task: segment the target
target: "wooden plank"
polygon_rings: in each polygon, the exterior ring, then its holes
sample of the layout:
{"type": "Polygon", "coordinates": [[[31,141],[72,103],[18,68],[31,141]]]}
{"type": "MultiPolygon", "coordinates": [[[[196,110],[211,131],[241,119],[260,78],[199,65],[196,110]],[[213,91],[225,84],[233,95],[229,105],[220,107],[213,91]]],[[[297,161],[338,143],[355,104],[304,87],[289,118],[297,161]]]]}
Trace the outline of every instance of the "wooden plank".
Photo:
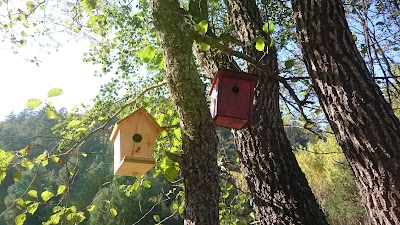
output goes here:
{"type": "Polygon", "coordinates": [[[138,176],[143,175],[147,172],[152,168],[154,167],[155,163],[155,161],[151,158],[137,157],[129,156],[125,156],[121,161],[118,167],[114,172],[115,175],[128,176],[138,176]]]}

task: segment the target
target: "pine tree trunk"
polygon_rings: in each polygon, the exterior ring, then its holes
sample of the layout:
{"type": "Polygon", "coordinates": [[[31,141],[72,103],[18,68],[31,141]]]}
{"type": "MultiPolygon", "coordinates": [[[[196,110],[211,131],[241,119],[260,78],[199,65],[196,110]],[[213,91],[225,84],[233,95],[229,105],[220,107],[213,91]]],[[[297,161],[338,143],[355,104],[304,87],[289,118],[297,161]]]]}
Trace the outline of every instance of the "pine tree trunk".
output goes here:
{"type": "Polygon", "coordinates": [[[153,0],[152,4],[154,23],[160,39],[167,68],[166,77],[177,112],[181,120],[181,124],[183,148],[182,162],[180,165],[184,180],[185,190],[185,207],[184,220],[186,225],[219,225],[218,205],[219,201],[219,185],[217,161],[216,157],[217,153],[217,138],[214,125],[210,115],[205,96],[205,88],[196,69],[192,53],[192,46],[193,40],[187,32],[187,28],[185,22],[178,0],[153,0]]]}
{"type": "Polygon", "coordinates": [[[261,61],[270,71],[258,71],[252,65],[248,64],[248,71],[257,74],[260,78],[255,91],[254,104],[255,109],[253,118],[248,127],[240,130],[233,131],[235,139],[235,144],[241,155],[241,166],[251,191],[252,205],[260,224],[327,224],[322,211],[319,207],[303,173],[298,165],[287,137],[284,131],[279,106],[279,82],[265,73],[278,73],[276,49],[270,48],[267,55],[256,50],[254,44],[254,38],[259,35],[268,40],[268,36],[262,30],[262,21],[258,9],[254,0],[229,0],[229,6],[230,16],[240,41],[244,44],[244,52],[248,55],[261,61]]]}
{"type": "Polygon", "coordinates": [[[341,147],[354,172],[363,202],[371,224],[400,224],[400,123],[394,114],[390,106],[385,100],[379,88],[375,83],[355,45],[345,17],[345,13],[340,0],[292,0],[299,41],[301,45],[304,59],[322,107],[341,147]]]}

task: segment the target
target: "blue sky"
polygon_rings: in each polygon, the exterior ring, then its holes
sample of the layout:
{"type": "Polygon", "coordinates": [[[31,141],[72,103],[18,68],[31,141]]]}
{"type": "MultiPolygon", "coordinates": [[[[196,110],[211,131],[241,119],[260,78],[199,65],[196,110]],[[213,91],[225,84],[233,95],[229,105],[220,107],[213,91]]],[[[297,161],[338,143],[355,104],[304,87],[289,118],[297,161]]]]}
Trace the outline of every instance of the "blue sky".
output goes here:
{"type": "Polygon", "coordinates": [[[89,42],[82,38],[79,42],[73,41],[65,42],[59,51],[47,54],[44,49],[36,49],[31,46],[27,46],[21,49],[21,54],[14,54],[11,49],[4,46],[4,42],[0,44],[0,121],[4,120],[5,116],[13,111],[17,113],[25,108],[28,99],[33,98],[46,99],[48,90],[52,88],[61,88],[65,94],[51,99],[56,108],[65,107],[69,109],[83,102],[88,104],[91,98],[95,96],[101,84],[105,83],[105,79],[97,78],[93,76],[93,72],[96,68],[94,65],[83,62],[83,52],[89,48],[89,42]],[[23,58],[23,56],[31,56],[36,55],[42,62],[39,67],[23,58]]]}

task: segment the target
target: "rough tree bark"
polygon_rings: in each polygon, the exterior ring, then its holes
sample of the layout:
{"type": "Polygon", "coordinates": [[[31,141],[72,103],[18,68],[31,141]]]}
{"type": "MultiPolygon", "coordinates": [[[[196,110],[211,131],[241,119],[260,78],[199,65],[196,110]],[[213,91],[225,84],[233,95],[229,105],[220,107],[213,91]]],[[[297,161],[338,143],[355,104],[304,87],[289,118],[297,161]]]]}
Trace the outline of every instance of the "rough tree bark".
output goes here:
{"type": "Polygon", "coordinates": [[[289,141],[284,131],[279,105],[279,82],[266,73],[274,73],[278,76],[277,57],[275,48],[268,49],[268,55],[264,56],[264,52],[260,52],[255,49],[254,40],[256,36],[262,36],[269,41],[269,36],[262,31],[263,22],[258,9],[254,0],[228,0],[231,20],[235,27],[239,40],[244,44],[243,49],[246,54],[261,61],[271,71],[261,71],[248,64],[248,71],[261,76],[255,91],[254,104],[254,117],[247,128],[234,131],[235,143],[241,155],[242,168],[245,173],[247,182],[251,192],[253,208],[262,224],[327,224],[324,216],[295,158],[289,141]]]}
{"type": "Polygon", "coordinates": [[[368,213],[370,224],[400,224],[400,122],[393,112],[390,106],[385,100],[379,88],[372,78],[363,59],[357,49],[347,23],[341,1],[337,0],[292,0],[298,35],[306,65],[312,80],[321,105],[326,115],[340,145],[355,174],[362,201],[368,213]]]}
{"type": "MultiPolygon", "coordinates": [[[[277,56],[275,50],[270,49],[269,54],[262,61],[265,67],[271,70],[267,72],[255,70],[252,66],[248,65],[250,71],[260,76],[260,81],[256,89],[255,102],[255,116],[249,127],[238,131],[233,130],[236,145],[241,155],[241,167],[245,173],[247,182],[251,191],[252,203],[259,224],[326,224],[325,218],[316,201],[301,170],[298,165],[289,142],[284,131],[279,106],[279,81],[269,78],[266,73],[277,73],[277,56]]],[[[260,59],[264,53],[256,51],[253,42],[255,36],[262,35],[266,38],[266,34],[262,33],[262,22],[258,10],[254,1],[236,1],[229,1],[230,14],[240,41],[245,43],[244,49],[246,53],[256,59],[260,59]]],[[[206,53],[202,52],[195,48],[196,55],[203,71],[211,79],[219,69],[229,69],[234,70],[239,68],[226,55],[214,49],[206,53]]],[[[206,4],[204,0],[191,1],[193,6],[190,11],[197,22],[206,18],[206,4]],[[204,10],[195,9],[200,6],[204,10]]],[[[212,36],[211,32],[206,33],[212,36]]]]}
{"type": "Polygon", "coordinates": [[[191,48],[193,41],[189,34],[178,0],[153,0],[151,4],[153,12],[154,23],[160,39],[167,68],[166,77],[177,112],[181,120],[180,126],[182,131],[183,153],[180,165],[184,179],[185,191],[185,207],[184,220],[186,225],[219,225],[218,205],[219,201],[219,186],[218,179],[219,171],[217,165],[217,138],[214,125],[210,115],[205,96],[205,88],[196,69],[191,48]]]}

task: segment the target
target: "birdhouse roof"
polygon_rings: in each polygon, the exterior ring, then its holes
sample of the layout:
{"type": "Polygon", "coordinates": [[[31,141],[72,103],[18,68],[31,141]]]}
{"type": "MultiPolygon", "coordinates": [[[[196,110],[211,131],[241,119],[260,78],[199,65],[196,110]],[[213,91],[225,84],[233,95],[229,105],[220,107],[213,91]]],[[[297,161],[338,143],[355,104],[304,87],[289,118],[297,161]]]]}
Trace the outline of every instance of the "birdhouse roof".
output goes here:
{"type": "Polygon", "coordinates": [[[137,119],[135,118],[141,117],[145,118],[155,130],[157,130],[160,134],[163,130],[159,125],[153,118],[146,110],[144,107],[142,107],[127,116],[119,121],[115,124],[113,130],[111,134],[110,139],[112,141],[114,140],[117,134],[120,129],[127,121],[137,119]]]}
{"type": "Polygon", "coordinates": [[[258,77],[256,75],[248,73],[240,72],[225,70],[221,70],[217,72],[214,79],[209,92],[209,95],[211,95],[214,88],[217,82],[220,78],[224,76],[228,77],[232,77],[244,80],[257,81],[258,79],[258,77]]]}

